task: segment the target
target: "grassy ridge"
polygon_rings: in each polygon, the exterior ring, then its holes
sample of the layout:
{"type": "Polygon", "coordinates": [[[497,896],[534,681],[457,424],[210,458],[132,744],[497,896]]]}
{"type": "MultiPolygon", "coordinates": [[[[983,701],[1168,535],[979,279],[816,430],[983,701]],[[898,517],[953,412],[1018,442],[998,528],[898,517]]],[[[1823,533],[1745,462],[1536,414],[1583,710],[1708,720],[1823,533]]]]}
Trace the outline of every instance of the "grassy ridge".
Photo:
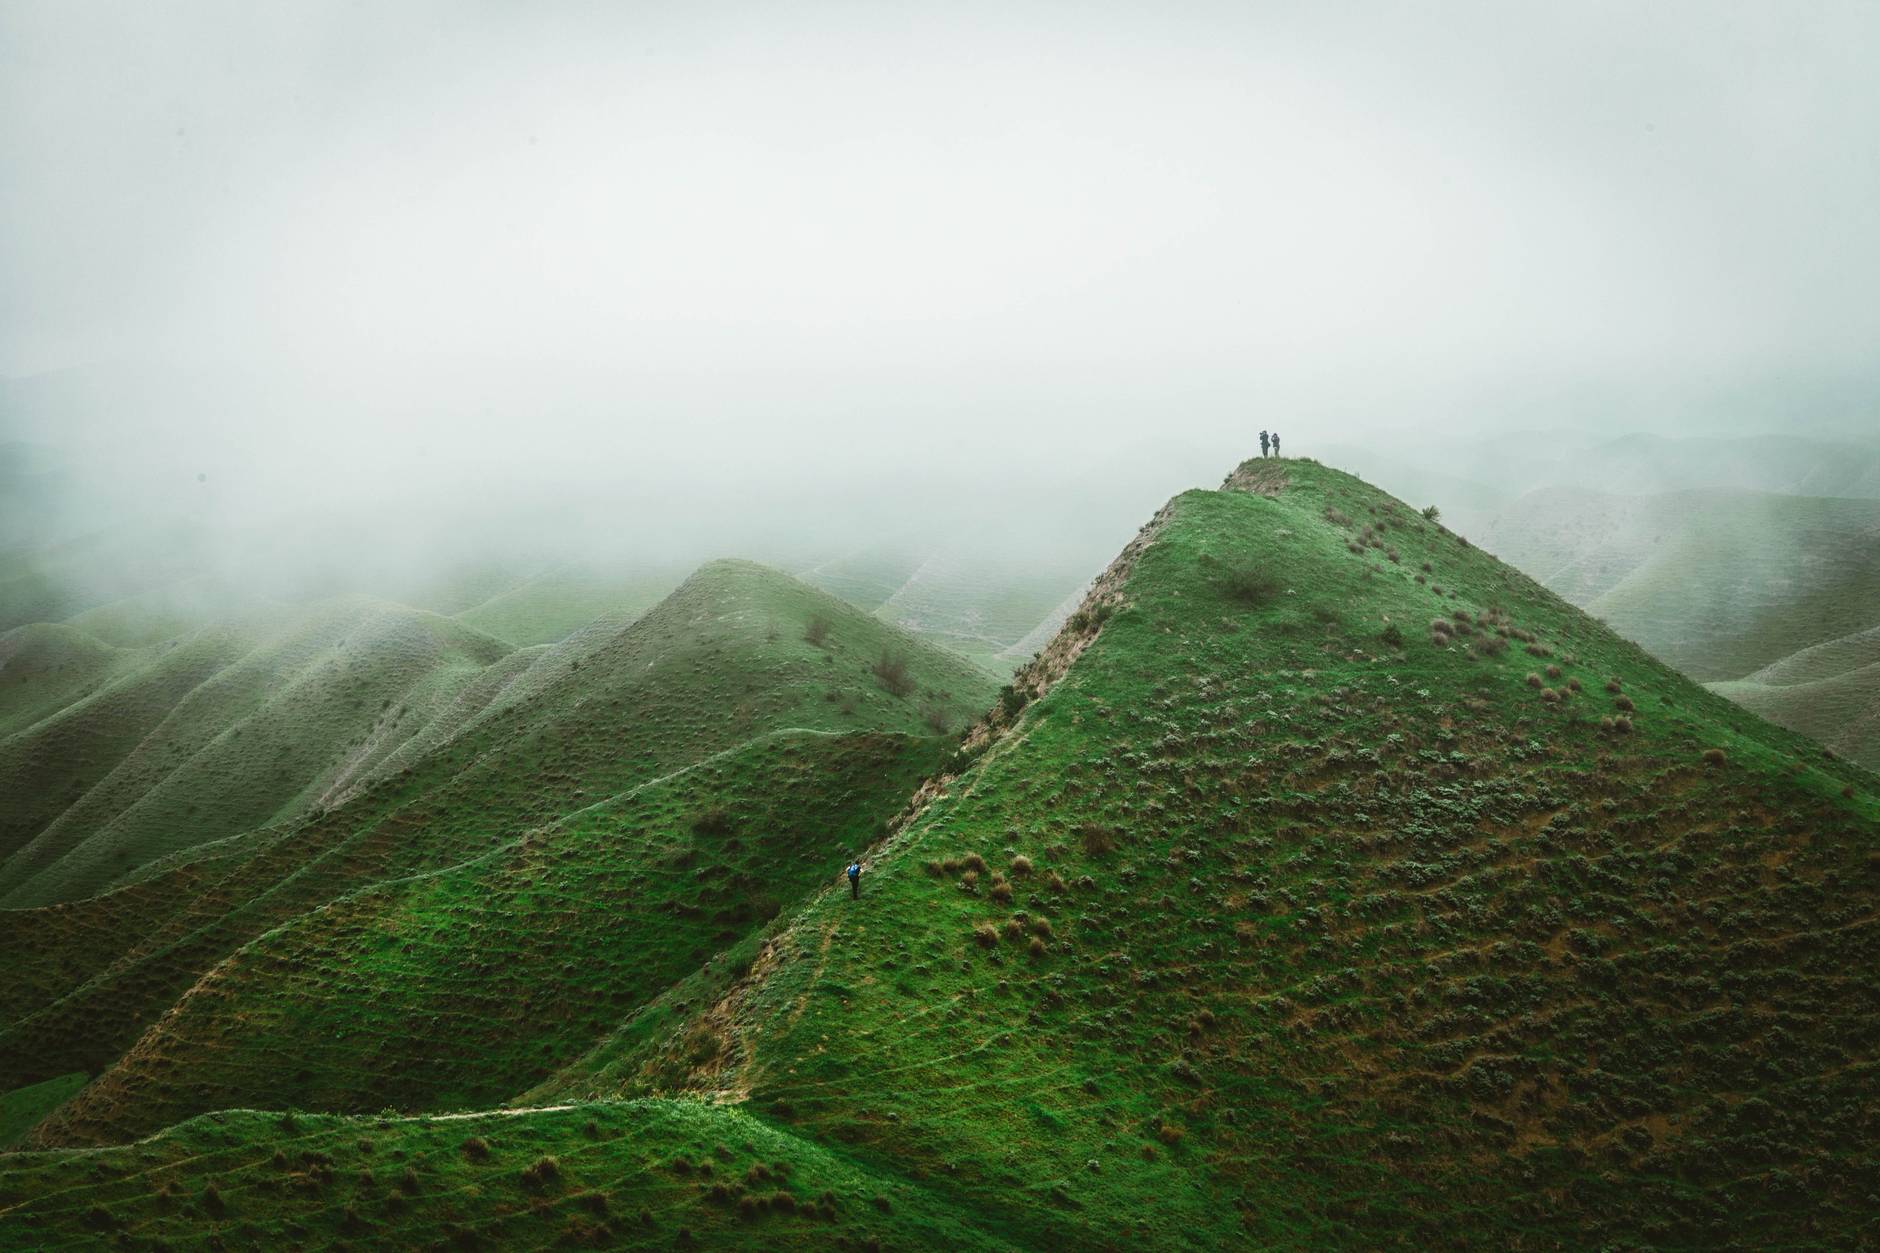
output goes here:
{"type": "Polygon", "coordinates": [[[0,1246],[89,1249],[104,1241],[175,1248],[334,1246],[576,1247],[931,1248],[990,1250],[1013,1246],[907,1181],[877,1175],[844,1154],[801,1140],[742,1111],[690,1102],[647,1101],[462,1118],[374,1118],[234,1112],[204,1116],[141,1143],[112,1149],[0,1155],[0,1246]]]}
{"type": "Polygon", "coordinates": [[[201,975],[255,937],[370,883],[441,869],[493,851],[571,812],[779,729],[888,732],[921,737],[961,726],[990,699],[993,682],[966,662],[928,647],[844,603],[756,565],[727,562],[705,567],[652,612],[626,627],[578,635],[533,657],[480,698],[486,701],[456,733],[407,766],[383,770],[337,807],[211,846],[211,865],[177,864],[124,898],[138,909],[136,928],[72,927],[56,912],[44,927],[19,925],[33,970],[59,969],[83,980],[0,1029],[0,1070],[35,1079],[74,1068],[103,1069],[201,975]],[[875,672],[885,659],[898,664],[893,691],[875,672]],[[159,899],[174,907],[155,921],[144,908],[159,899]],[[812,621],[827,627],[819,645],[804,638],[812,621]],[[76,935],[96,941],[80,954],[65,943],[76,935]]]}
{"type": "MultiPolygon", "coordinates": [[[[166,854],[298,815],[343,790],[416,732],[475,675],[510,651],[508,646],[436,615],[350,598],[247,627],[213,673],[202,676],[95,782],[0,865],[0,905],[16,908],[82,897],[166,854]]],[[[0,747],[0,755],[35,763],[64,738],[27,734],[0,747]]],[[[110,717],[112,701],[73,708],[59,723],[110,717]]],[[[10,791],[31,791],[34,781],[15,772],[5,777],[10,791]]]]}
{"type": "MultiPolygon", "coordinates": [[[[712,566],[628,631],[541,654],[452,741],[293,833],[257,832],[235,861],[283,860],[249,884],[241,870],[98,988],[187,969],[157,954],[248,942],[119,1068],[53,1117],[39,1140],[123,1135],[223,1098],[480,1100],[511,1070],[545,1108],[459,1120],[220,1114],[129,1147],[0,1158],[0,1221],[54,1245],[119,1233],[171,1242],[634,1243],[763,1248],[802,1245],[1151,1247],[1851,1246],[1871,1237],[1880,916],[1873,856],[1880,818],[1875,778],[1693,684],[1517,572],[1359,481],[1307,461],[1245,464],[1222,491],[1182,494],[1142,533],[872,857],[860,899],[806,871],[772,924],[750,893],[797,870],[827,824],[860,824],[914,767],[859,764],[950,719],[970,676],[908,651],[909,680],[882,671],[883,625],[752,567],[712,566]],[[821,753],[840,742],[862,754],[831,787],[821,753]],[[885,722],[889,737],[802,735],[853,730],[855,718],[885,722]]],[[[116,1005],[78,996],[0,1032],[0,1070],[75,1056],[116,1005]]],[[[197,868],[182,861],[130,889],[155,901],[197,868]]]]}
{"type": "Polygon", "coordinates": [[[949,741],[900,735],[779,732],[583,810],[473,863],[360,891],[268,933],[216,968],[120,1063],[41,1130],[54,1143],[124,1141],[212,1108],[264,1104],[343,1110],[475,1108],[501,1103],[554,1070],[662,991],[755,933],[788,900],[829,879],[938,765],[949,741]]]}
{"type": "Polygon", "coordinates": [[[1706,693],[1522,577],[1345,475],[1297,462],[1250,467],[1236,491],[1181,496],[1071,670],[891,845],[861,903],[819,894],[759,958],[749,981],[611,1074],[620,1093],[686,1088],[736,1094],[797,1131],[952,1195],[1027,1243],[1093,1244],[1116,1236],[1161,1247],[1279,1244],[1847,1241],[1866,1219],[1874,1159],[1866,1125],[1880,1012],[1865,974],[1875,953],[1873,779],[1706,693]],[[687,1053],[704,1032],[720,1036],[704,1066],[687,1053]]]}

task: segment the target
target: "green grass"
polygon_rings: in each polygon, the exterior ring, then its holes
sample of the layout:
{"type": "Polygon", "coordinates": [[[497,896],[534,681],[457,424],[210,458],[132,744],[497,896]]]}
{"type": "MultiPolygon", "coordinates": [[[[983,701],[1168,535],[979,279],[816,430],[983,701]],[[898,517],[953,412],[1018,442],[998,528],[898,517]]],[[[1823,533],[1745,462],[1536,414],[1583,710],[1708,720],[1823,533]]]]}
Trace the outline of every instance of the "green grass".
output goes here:
{"type": "Polygon", "coordinates": [[[60,1076],[0,1094],[0,1150],[8,1149],[19,1143],[33,1127],[85,1085],[88,1078],[83,1072],[60,1076]]]}
{"type": "Polygon", "coordinates": [[[578,810],[778,731],[879,732],[925,740],[956,731],[992,698],[993,682],[966,662],[932,648],[825,594],[751,563],[708,565],[650,613],[630,624],[497,661],[498,683],[466,686],[450,736],[407,758],[391,757],[340,804],[175,856],[108,897],[44,911],[0,912],[18,973],[0,1003],[14,1008],[0,1028],[0,1072],[34,1079],[78,1068],[104,1070],[195,981],[252,939],[373,883],[441,870],[496,851],[578,810]],[[910,690],[891,694],[871,672],[885,654],[906,661],[910,690]],[[829,624],[822,645],[802,638],[812,619],[829,624]]]}
{"type": "Polygon", "coordinates": [[[118,1065],[46,1129],[56,1142],[123,1142],[210,1109],[271,1104],[354,1111],[471,1109],[503,1103],[553,1072],[684,977],[719,960],[735,967],[738,950],[789,901],[832,878],[852,853],[864,848],[951,746],[935,737],[781,731],[583,809],[473,862],[362,890],[264,935],[219,966],[118,1065]]]}
{"type": "Polygon", "coordinates": [[[0,743],[0,798],[14,800],[0,870],[0,905],[16,908],[87,896],[161,856],[304,813],[366,775],[510,647],[442,617],[358,598],[348,598],[204,633],[152,651],[151,662],[65,707],[60,713],[0,743]]]}
{"type": "Polygon", "coordinates": [[[823,892],[780,931],[747,984],[689,1024],[569,1075],[570,1092],[734,1091],[796,1132],[951,1194],[1027,1244],[1284,1245],[1835,1242],[1859,1230],[1875,1159],[1855,1113],[1871,1099],[1875,1006],[1857,987],[1875,934],[1868,858],[1877,824],[1873,779],[1702,691],[1521,576],[1343,474],[1291,461],[1278,494],[1192,493],[1180,497],[1077,664],[888,848],[860,904],[823,892]],[[729,1023],[733,1036],[717,1074],[691,1076],[683,1052],[693,1030],[729,1023]],[[1280,590],[1254,608],[1233,593],[1233,570],[1266,569],[1280,590]],[[1504,652],[1476,657],[1481,614],[1521,635],[1504,652]],[[1465,609],[1471,634],[1430,631],[1465,609]],[[994,899],[992,871],[1010,874],[1011,900],[994,899]],[[1040,956],[1026,951],[1041,919],[1050,924],[1040,956]]]}
{"type": "Polygon", "coordinates": [[[200,1117],[148,1141],[113,1149],[0,1155],[0,1247],[91,1248],[106,1241],[184,1249],[231,1247],[425,1247],[442,1240],[455,1247],[796,1248],[1011,1248],[1001,1235],[907,1181],[877,1174],[839,1151],[804,1141],[741,1110],[687,1102],[646,1101],[468,1118],[401,1118],[233,1112],[200,1117]]]}
{"type": "Polygon", "coordinates": [[[683,580],[683,571],[612,571],[569,566],[551,570],[508,588],[455,615],[464,624],[518,646],[558,643],[577,631],[604,620],[620,626],[653,606],[683,580]]]}
{"type": "Polygon", "coordinates": [[[0,1158],[0,1221],[55,1247],[119,1233],[174,1244],[673,1243],[682,1224],[703,1247],[1289,1247],[1852,1247],[1872,1238],[1876,886],[1876,778],[1701,688],[1535,583],[1362,482],[1307,461],[1242,466],[1224,490],[1178,496],[998,702],[969,668],[801,585],[738,562],[709,567],[628,629],[532,653],[449,739],[327,814],[171,861],[107,899],[0,921],[34,990],[98,972],[0,1031],[0,1073],[110,1069],[29,1137],[35,1147],[129,1136],[212,1104],[527,1103],[531,1111],[458,1120],[225,1113],[131,1145],[0,1158]],[[932,707],[994,710],[871,853],[859,901],[830,876],[945,741],[922,731],[932,707]],[[103,942],[116,908],[147,929],[126,953],[103,942]],[[913,689],[897,696],[876,673],[899,651],[913,689]],[[134,1046],[122,1030],[175,1008],[134,1046]]]}

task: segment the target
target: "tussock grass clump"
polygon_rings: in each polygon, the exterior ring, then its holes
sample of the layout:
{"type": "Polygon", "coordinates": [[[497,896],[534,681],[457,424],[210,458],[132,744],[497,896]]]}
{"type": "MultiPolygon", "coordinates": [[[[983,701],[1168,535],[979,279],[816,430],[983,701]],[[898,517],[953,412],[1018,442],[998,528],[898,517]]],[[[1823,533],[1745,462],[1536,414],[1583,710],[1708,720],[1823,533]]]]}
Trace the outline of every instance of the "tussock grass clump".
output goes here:
{"type": "Polygon", "coordinates": [[[990,922],[981,922],[973,927],[972,934],[973,940],[982,947],[990,949],[997,946],[999,939],[999,932],[990,922]]]}
{"type": "Polygon", "coordinates": [[[1703,750],[1702,759],[1706,765],[1714,767],[1723,765],[1727,760],[1727,754],[1722,748],[1712,747],[1703,750]]]}
{"type": "Polygon", "coordinates": [[[1096,857],[1107,855],[1115,849],[1117,844],[1114,832],[1109,828],[1100,824],[1087,822],[1081,825],[1079,832],[1080,841],[1086,855],[1096,857]]]}
{"type": "Polygon", "coordinates": [[[1386,646],[1396,650],[1401,650],[1406,643],[1402,632],[1395,623],[1387,623],[1380,635],[1380,639],[1386,646]]]}
{"type": "Polygon", "coordinates": [[[551,1155],[545,1155],[539,1158],[522,1172],[520,1178],[524,1187],[537,1191],[544,1190],[558,1182],[561,1174],[561,1167],[557,1158],[551,1155]]]}
{"type": "Polygon", "coordinates": [[[1619,710],[1626,713],[1635,712],[1636,707],[1633,701],[1627,696],[1622,694],[1616,697],[1613,702],[1614,707],[1619,710]]]}
{"type": "Polygon", "coordinates": [[[1034,867],[1031,858],[1022,854],[1012,857],[1010,865],[1010,872],[1014,878],[1029,876],[1033,871],[1034,867]]]}
{"type": "Polygon", "coordinates": [[[1029,955],[1034,959],[1044,957],[1048,950],[1048,946],[1042,938],[1034,937],[1030,942],[1027,950],[1029,955]]]}
{"type": "Polygon", "coordinates": [[[491,1149],[487,1140],[482,1137],[471,1137],[464,1140],[460,1147],[461,1154],[468,1160],[478,1162],[487,1161],[491,1155],[491,1149]]]}
{"type": "Polygon", "coordinates": [[[1247,607],[1259,607],[1271,601],[1281,590],[1279,580],[1268,571],[1258,566],[1244,564],[1231,567],[1223,575],[1221,587],[1229,598],[1247,607]]]}
{"type": "Polygon", "coordinates": [[[823,647],[828,637],[831,625],[826,618],[819,615],[813,618],[806,624],[803,635],[804,641],[816,647],[823,647]]]}
{"type": "Polygon", "coordinates": [[[1543,681],[1541,675],[1536,672],[1530,672],[1525,676],[1524,681],[1529,687],[1538,689],[1543,687],[1543,681]]]}
{"type": "Polygon", "coordinates": [[[904,698],[913,692],[915,685],[906,657],[900,654],[884,650],[870,670],[885,691],[897,698],[904,698]]]}

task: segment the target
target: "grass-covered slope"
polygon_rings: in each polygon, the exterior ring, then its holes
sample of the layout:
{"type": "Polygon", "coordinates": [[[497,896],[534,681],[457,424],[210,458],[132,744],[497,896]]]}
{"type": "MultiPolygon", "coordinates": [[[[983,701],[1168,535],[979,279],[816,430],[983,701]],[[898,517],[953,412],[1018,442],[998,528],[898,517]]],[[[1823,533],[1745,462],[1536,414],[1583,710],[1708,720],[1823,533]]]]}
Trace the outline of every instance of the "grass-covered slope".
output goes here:
{"type": "MultiPolygon", "coordinates": [[[[88,895],[158,857],[295,815],[337,794],[410,735],[478,672],[510,651],[508,646],[436,615],[350,598],[212,633],[213,672],[171,660],[200,652],[200,640],[154,647],[155,662],[0,743],[0,794],[18,798],[37,817],[56,812],[0,862],[0,906],[23,907],[88,895]],[[68,751],[94,763],[95,778],[78,774],[72,790],[35,805],[45,788],[41,768],[68,751]],[[127,707],[135,710],[136,740],[96,724],[115,722],[127,707]]],[[[0,674],[15,671],[15,657],[0,674]]]]}
{"type": "Polygon", "coordinates": [[[213,970],[117,1065],[41,1131],[47,1140],[116,1142],[134,1138],[201,1112],[233,1106],[283,1106],[356,1111],[478,1108],[502,1103],[591,1047],[607,1030],[754,933],[785,904],[826,881],[874,837],[953,745],[940,737],[783,731],[586,808],[468,864],[363,890],[268,933],[213,970]]]}
{"type": "Polygon", "coordinates": [[[500,682],[473,682],[475,708],[458,712],[452,736],[408,761],[391,759],[338,803],[297,820],[244,833],[166,863],[106,897],[54,909],[0,913],[29,993],[0,997],[15,1013],[0,1028],[0,1071],[27,1080],[106,1068],[197,979],[254,938],[331,901],[384,880],[445,869],[503,848],[527,833],[598,802],[774,732],[791,729],[928,737],[960,728],[991,699],[993,683],[975,668],[781,574],[746,562],[706,566],[651,612],[628,626],[578,633],[564,644],[495,662],[500,682]]]}
{"type": "Polygon", "coordinates": [[[140,1248],[494,1248],[1009,1249],[1012,1244],[944,1200],[898,1177],[880,1175],[841,1151],[806,1141],[739,1110],[690,1102],[642,1101],[467,1117],[411,1118],[265,1114],[243,1111],[207,1115],[139,1144],[111,1148],[0,1155],[0,1247],[41,1249],[140,1248]]]}
{"type": "Polygon", "coordinates": [[[587,1096],[670,1090],[710,1091],[877,1168],[921,1181],[1028,1245],[1127,1242],[1157,1247],[1856,1243],[1872,1234],[1876,915],[1874,780],[1688,682],[1529,580],[1352,478],[1307,462],[1249,463],[1226,490],[1180,496],[1007,699],[976,765],[949,782],[875,860],[859,903],[825,889],[777,932],[744,980],[671,1031],[567,1072],[562,1091],[587,1096]]]}
{"type": "Polygon", "coordinates": [[[478,630],[520,646],[556,643],[597,620],[609,619],[621,625],[653,606],[682,581],[683,573],[656,568],[622,570],[563,565],[521,581],[456,614],[458,620],[478,630]]]}

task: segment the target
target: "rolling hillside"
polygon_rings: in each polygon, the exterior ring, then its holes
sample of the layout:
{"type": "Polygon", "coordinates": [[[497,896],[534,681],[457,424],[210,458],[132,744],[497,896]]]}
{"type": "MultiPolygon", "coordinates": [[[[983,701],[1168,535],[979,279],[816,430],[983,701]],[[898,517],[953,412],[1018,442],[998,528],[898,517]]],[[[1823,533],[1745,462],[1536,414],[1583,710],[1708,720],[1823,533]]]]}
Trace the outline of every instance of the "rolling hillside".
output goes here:
{"type": "Polygon", "coordinates": [[[1710,683],[1710,689],[1778,724],[1811,736],[1831,749],[1875,771],[1880,771],[1880,630],[1879,626],[1833,641],[1803,649],[1740,680],[1710,683]]]}
{"type": "MultiPolygon", "coordinates": [[[[709,567],[634,626],[563,661],[419,762],[296,832],[368,873],[252,906],[189,995],[0,1162],[0,1242],[338,1243],[802,1247],[1507,1247],[1857,1244],[1871,1236],[1876,1046],[1876,779],[1695,685],[1525,577],[1362,482],[1307,461],[1247,462],[1220,490],[1183,493],[1151,521],[896,820],[876,826],[923,767],[919,717],[928,692],[986,699],[938,653],[905,697],[882,688],[879,621],[739,564],[709,567]],[[207,1113],[139,1144],[83,1151],[222,1103],[510,1107],[466,1118],[207,1113]],[[857,901],[829,877],[863,830],[883,830],[857,901]]],[[[0,1072],[56,1080],[82,1050],[81,1019],[42,1010],[0,1034],[0,1072]]],[[[198,894],[215,846],[121,889],[126,910],[198,894]]],[[[102,935],[91,901],[36,913],[39,930],[102,935]]]]}
{"type": "Polygon", "coordinates": [[[49,909],[0,911],[22,992],[0,998],[18,1008],[0,1030],[0,1070],[25,1080],[106,1067],[199,978],[251,939],[352,892],[391,879],[438,871],[500,850],[565,816],[775,732],[886,733],[925,743],[964,726],[991,696],[993,683],[969,664],[895,631],[859,610],[750,562],[720,562],[703,568],[650,613],[624,627],[602,625],[551,648],[504,655],[474,677],[434,722],[449,724],[448,736],[381,757],[344,795],[300,818],[260,827],[153,864],[111,894],[49,909]]]}
{"type": "Polygon", "coordinates": [[[1678,668],[1703,681],[1738,678],[1803,648],[1880,625],[1880,501],[1712,491],[1632,497],[1553,490],[1529,495],[1499,518],[1481,538],[1484,545],[1678,668]]]}

